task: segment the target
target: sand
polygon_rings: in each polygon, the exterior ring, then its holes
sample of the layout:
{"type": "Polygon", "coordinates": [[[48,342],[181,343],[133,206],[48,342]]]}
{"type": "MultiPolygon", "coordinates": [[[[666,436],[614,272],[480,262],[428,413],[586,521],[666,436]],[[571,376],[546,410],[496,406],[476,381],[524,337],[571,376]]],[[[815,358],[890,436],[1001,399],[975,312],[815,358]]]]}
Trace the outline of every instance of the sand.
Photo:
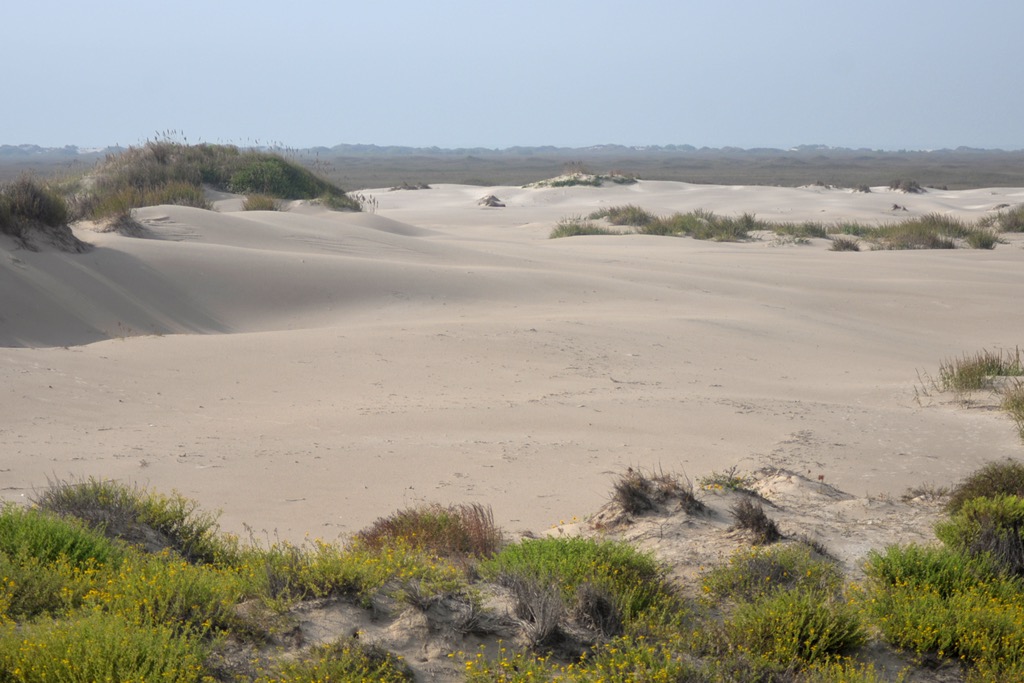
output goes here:
{"type": "Polygon", "coordinates": [[[1024,199],[1024,187],[900,194],[878,187],[869,195],[840,189],[709,186],[645,180],[630,186],[537,189],[446,185],[415,191],[370,190],[379,204],[375,214],[334,213],[298,202],[283,212],[241,212],[238,198],[219,196],[216,212],[162,205],[137,211],[143,238],[74,228],[94,249],[85,254],[25,250],[0,236],[0,495],[7,500],[28,500],[52,478],[110,477],[195,498],[206,508],[221,509],[224,530],[263,538],[346,537],[384,514],[424,502],[478,502],[492,505],[497,523],[511,530],[541,530],[594,512],[608,499],[612,476],[632,465],[700,476],[717,469],[778,467],[857,495],[899,494],[922,481],[947,486],[989,459],[1021,456],[1022,446],[1011,421],[997,410],[966,409],[943,395],[919,396],[919,373],[934,373],[941,359],[983,349],[1012,348],[1024,341],[1019,291],[1024,281],[1024,242],[1018,235],[991,251],[831,252],[825,239],[802,245],[770,239],[735,244],[635,235],[546,239],[559,218],[629,202],[656,213],[703,208],[722,213],[754,212],[767,220],[884,222],[937,211],[973,220],[1024,199]],[[483,208],[476,201],[491,193],[507,207],[483,208]]]}

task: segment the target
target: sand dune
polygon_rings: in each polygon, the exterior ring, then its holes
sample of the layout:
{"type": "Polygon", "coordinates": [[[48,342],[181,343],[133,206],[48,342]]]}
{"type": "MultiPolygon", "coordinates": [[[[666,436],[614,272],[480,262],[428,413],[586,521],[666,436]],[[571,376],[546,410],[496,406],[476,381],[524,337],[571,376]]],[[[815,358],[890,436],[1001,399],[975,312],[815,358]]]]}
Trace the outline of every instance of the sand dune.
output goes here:
{"type": "Polygon", "coordinates": [[[702,208],[724,213],[754,212],[765,219],[882,222],[938,211],[973,220],[1001,205],[1024,202],[1024,188],[1007,188],[905,195],[878,188],[868,195],[827,188],[722,187],[651,181],[623,187],[535,189],[444,185],[421,191],[371,191],[380,204],[376,214],[339,214],[300,204],[285,212],[240,212],[236,198],[220,197],[217,212],[165,206],[139,210],[145,238],[75,229],[94,249],[83,255],[0,246],[0,435],[4,498],[28,496],[49,477],[114,477],[181,492],[222,510],[225,529],[242,532],[244,523],[291,538],[344,535],[399,507],[426,501],[489,502],[505,527],[538,529],[595,510],[607,497],[610,473],[636,463],[700,475],[715,468],[777,466],[828,480],[853,494],[897,492],[922,481],[948,484],[987,460],[1022,452],[1012,423],[995,411],[961,409],[942,396],[915,402],[918,370],[933,371],[940,359],[981,348],[1015,347],[1024,333],[1017,292],[1024,281],[1024,249],[1019,238],[992,250],[832,253],[823,239],[804,246],[766,241],[731,244],[635,235],[545,239],[558,218],[630,202],[657,213],[702,208]],[[475,201],[487,194],[499,196],[507,208],[481,208],[475,201]]]}

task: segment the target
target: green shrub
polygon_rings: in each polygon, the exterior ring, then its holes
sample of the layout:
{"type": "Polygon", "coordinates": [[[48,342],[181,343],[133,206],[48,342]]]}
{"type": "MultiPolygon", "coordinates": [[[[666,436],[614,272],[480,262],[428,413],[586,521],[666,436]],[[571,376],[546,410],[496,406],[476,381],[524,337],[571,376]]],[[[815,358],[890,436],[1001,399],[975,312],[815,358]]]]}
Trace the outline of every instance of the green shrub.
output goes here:
{"type": "Polygon", "coordinates": [[[1006,460],[987,463],[957,484],[951,492],[946,508],[950,514],[955,514],[970,500],[983,497],[1016,496],[1024,497],[1024,463],[1012,460],[1006,460]]]}
{"type": "Polygon", "coordinates": [[[703,576],[702,584],[705,594],[715,599],[727,598],[737,601],[752,601],[781,590],[812,590],[823,595],[837,595],[842,587],[843,575],[834,562],[821,558],[807,544],[797,543],[764,548],[754,548],[735,552],[730,558],[728,564],[711,570],[703,576]]]}
{"type": "Polygon", "coordinates": [[[124,553],[99,533],[95,532],[72,520],[65,520],[41,510],[29,509],[7,503],[0,511],[0,552],[11,558],[34,558],[47,565],[62,559],[67,561],[71,566],[83,569],[120,561],[124,553]]]}
{"type": "Polygon", "coordinates": [[[57,621],[43,620],[15,626],[0,627],[0,671],[6,672],[5,680],[33,683],[47,681],[165,681],[177,683],[204,681],[203,663],[207,647],[201,640],[181,637],[171,625],[139,625],[120,615],[101,611],[88,610],[79,617],[57,621]]]}
{"type": "Polygon", "coordinates": [[[478,569],[482,575],[506,583],[514,579],[532,579],[543,585],[556,585],[562,590],[565,603],[572,603],[578,586],[588,583],[607,589],[627,622],[645,610],[654,606],[670,592],[663,579],[662,571],[651,556],[641,553],[628,544],[609,541],[602,542],[580,538],[548,538],[523,541],[505,548],[492,558],[482,561],[478,569]]]}
{"type": "Polygon", "coordinates": [[[322,681],[371,681],[383,683],[395,683],[410,682],[414,680],[413,672],[402,659],[375,645],[364,644],[357,640],[351,639],[314,647],[296,661],[283,664],[278,673],[259,677],[256,683],[318,683],[322,681]]]}
{"type": "Polygon", "coordinates": [[[890,250],[926,249],[953,249],[957,247],[954,238],[967,236],[968,231],[965,225],[956,218],[935,214],[930,214],[923,217],[877,227],[870,231],[869,236],[877,244],[879,249],[890,250]]]}
{"type": "Polygon", "coordinates": [[[414,585],[416,594],[422,598],[460,592],[466,585],[462,572],[453,565],[412,546],[402,539],[397,539],[389,546],[371,549],[357,539],[345,547],[315,540],[310,547],[297,547],[287,543],[276,543],[265,549],[254,547],[247,549],[238,561],[236,570],[244,578],[244,592],[263,598],[273,606],[285,606],[292,600],[346,595],[357,597],[365,604],[387,584],[396,583],[394,590],[402,598],[401,591],[414,585]]]}
{"type": "Polygon", "coordinates": [[[823,224],[816,222],[805,222],[803,223],[787,223],[771,224],[766,226],[781,235],[790,235],[798,239],[821,238],[825,238],[829,235],[826,228],[823,224]]]}
{"type": "Polygon", "coordinates": [[[207,567],[195,566],[168,556],[139,554],[125,560],[116,570],[107,572],[107,581],[86,595],[85,605],[120,615],[132,623],[144,626],[169,626],[184,634],[205,635],[211,632],[229,630],[238,620],[232,608],[240,597],[240,581],[234,573],[207,567]]]}
{"type": "Polygon", "coordinates": [[[766,229],[770,227],[766,222],[758,220],[753,214],[745,213],[739,217],[719,216],[712,212],[698,209],[684,214],[678,212],[668,217],[657,218],[641,228],[639,233],[655,235],[683,235],[702,240],[725,241],[739,241],[749,239],[749,230],[766,229]]]}
{"type": "Polygon", "coordinates": [[[755,482],[752,476],[741,474],[735,465],[724,471],[715,471],[699,479],[699,484],[702,489],[712,491],[726,491],[743,492],[756,495],[751,488],[755,482]]]}
{"type": "Polygon", "coordinates": [[[839,655],[862,645],[866,640],[866,632],[857,612],[853,607],[842,602],[829,599],[814,591],[789,590],[772,593],[756,601],[741,603],[726,622],[725,629],[730,642],[736,649],[786,667],[794,663],[811,664],[827,662],[839,655]]]}
{"type": "MultiPolygon", "coordinates": [[[[969,557],[948,548],[924,548],[910,546],[905,548],[891,547],[883,553],[872,552],[866,568],[870,584],[864,605],[884,639],[897,647],[942,658],[958,658],[975,663],[981,672],[1008,671],[1024,662],[1024,585],[1019,578],[1003,574],[989,557],[969,557]]],[[[1010,680],[997,677],[989,680],[1010,680]]]]}
{"type": "Polygon", "coordinates": [[[151,141],[140,147],[133,147],[118,155],[111,155],[98,167],[92,189],[78,200],[81,215],[99,219],[125,215],[135,208],[157,204],[177,204],[209,208],[203,186],[208,185],[218,190],[249,194],[260,194],[289,199],[311,199],[327,195],[338,197],[337,203],[346,204],[345,208],[358,210],[358,204],[343,201],[344,193],[340,188],[292,162],[274,154],[249,150],[244,152],[231,145],[188,145],[165,141],[151,141]]]}
{"type": "Polygon", "coordinates": [[[446,507],[437,504],[418,508],[404,510],[378,520],[368,528],[356,535],[367,548],[381,550],[400,540],[422,551],[449,558],[460,556],[486,557],[496,552],[502,544],[502,532],[495,525],[490,507],[477,504],[451,505],[446,507]]]}
{"type": "Polygon", "coordinates": [[[971,556],[988,556],[1001,567],[1013,574],[1024,575],[1024,498],[1014,495],[1000,495],[993,497],[977,497],[966,501],[950,519],[937,525],[935,534],[950,548],[971,556]]]}
{"type": "Polygon", "coordinates": [[[166,495],[137,488],[113,481],[91,478],[78,482],[53,481],[34,501],[38,507],[64,517],[74,517],[114,538],[138,545],[153,552],[169,547],[191,562],[208,563],[229,562],[236,549],[231,541],[220,534],[216,514],[200,510],[197,502],[176,494],[166,495]]]}
{"type": "Polygon", "coordinates": [[[553,239],[576,236],[587,235],[608,235],[621,234],[614,231],[601,227],[589,220],[586,220],[579,216],[572,216],[560,220],[550,234],[548,238],[553,239]]]}

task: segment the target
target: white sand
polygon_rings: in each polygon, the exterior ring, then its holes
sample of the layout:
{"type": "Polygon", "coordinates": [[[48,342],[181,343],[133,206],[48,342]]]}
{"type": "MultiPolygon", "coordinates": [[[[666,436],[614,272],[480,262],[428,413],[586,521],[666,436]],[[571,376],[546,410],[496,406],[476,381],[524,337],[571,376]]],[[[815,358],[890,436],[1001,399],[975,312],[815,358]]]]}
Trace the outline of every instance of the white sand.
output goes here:
{"type": "Polygon", "coordinates": [[[918,370],[934,372],[941,359],[986,348],[1011,348],[1024,341],[1020,298],[1024,253],[1019,237],[992,250],[832,253],[823,239],[809,245],[717,244],[684,238],[609,236],[546,239],[558,218],[631,202],[657,213],[700,208],[772,219],[887,221],[939,210],[974,220],[998,205],[1024,202],[1024,188],[1008,188],[906,195],[878,189],[870,195],[820,188],[721,187],[647,181],[624,187],[544,189],[444,185],[419,191],[371,191],[380,204],[376,215],[332,213],[301,205],[280,213],[226,211],[239,203],[228,198],[218,213],[165,205],[137,212],[152,240],[75,230],[97,248],[85,255],[27,251],[0,237],[0,495],[24,500],[51,478],[110,477],[185,494],[223,512],[223,528],[300,540],[305,533],[333,540],[401,507],[429,501],[490,503],[500,524],[511,529],[539,529],[594,511],[607,499],[612,474],[631,464],[684,472],[695,477],[717,469],[773,465],[819,477],[853,494],[896,493],[923,481],[947,485],[987,460],[1023,452],[1012,423],[997,411],[961,409],[942,396],[916,403],[918,370]],[[508,208],[480,208],[475,201],[495,193],[508,208]]]}

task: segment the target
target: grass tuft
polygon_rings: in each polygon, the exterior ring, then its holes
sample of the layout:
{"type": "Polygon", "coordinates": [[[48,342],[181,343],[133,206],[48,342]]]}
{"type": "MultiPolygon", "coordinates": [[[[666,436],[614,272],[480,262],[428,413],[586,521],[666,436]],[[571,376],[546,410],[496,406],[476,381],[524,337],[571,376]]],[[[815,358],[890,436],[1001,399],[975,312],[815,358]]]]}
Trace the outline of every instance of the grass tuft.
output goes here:
{"type": "Polygon", "coordinates": [[[593,220],[606,219],[613,225],[640,227],[648,225],[657,219],[654,215],[635,205],[629,204],[625,205],[615,206],[590,213],[588,218],[593,220]]]}
{"type": "Polygon", "coordinates": [[[590,220],[584,219],[580,216],[571,216],[560,220],[550,234],[548,238],[553,239],[585,235],[609,235],[622,234],[600,226],[590,220]]]}
{"type": "Polygon", "coordinates": [[[707,507],[695,495],[692,482],[674,475],[658,472],[645,473],[640,469],[630,468],[623,474],[619,475],[613,485],[612,497],[628,514],[642,514],[656,509],[671,500],[678,500],[679,508],[689,513],[702,512],[707,507]]]}
{"type": "Polygon", "coordinates": [[[243,203],[243,210],[248,211],[279,211],[281,207],[280,200],[272,196],[264,194],[254,194],[246,197],[243,203]]]}
{"type": "Polygon", "coordinates": [[[368,549],[383,549],[399,541],[406,543],[413,547],[444,558],[465,557],[487,557],[493,555],[502,545],[503,535],[500,529],[495,525],[490,507],[479,504],[468,504],[444,506],[434,505],[404,510],[379,519],[368,528],[358,533],[357,537],[368,549]]]}

